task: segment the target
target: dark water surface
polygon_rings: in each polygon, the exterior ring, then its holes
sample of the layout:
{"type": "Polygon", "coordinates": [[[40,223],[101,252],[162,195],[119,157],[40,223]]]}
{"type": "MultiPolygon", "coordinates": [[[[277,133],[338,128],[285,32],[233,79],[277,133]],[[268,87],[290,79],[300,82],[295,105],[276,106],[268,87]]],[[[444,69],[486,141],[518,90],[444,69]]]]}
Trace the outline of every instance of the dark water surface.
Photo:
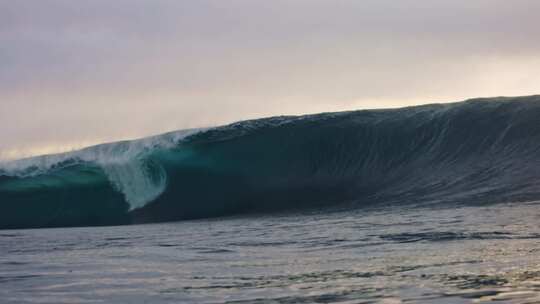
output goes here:
{"type": "Polygon", "coordinates": [[[440,208],[418,207],[383,207],[342,212],[313,212],[306,214],[229,218],[131,226],[0,231],[0,303],[323,303],[540,303],[540,203],[515,203],[488,206],[440,208]]]}

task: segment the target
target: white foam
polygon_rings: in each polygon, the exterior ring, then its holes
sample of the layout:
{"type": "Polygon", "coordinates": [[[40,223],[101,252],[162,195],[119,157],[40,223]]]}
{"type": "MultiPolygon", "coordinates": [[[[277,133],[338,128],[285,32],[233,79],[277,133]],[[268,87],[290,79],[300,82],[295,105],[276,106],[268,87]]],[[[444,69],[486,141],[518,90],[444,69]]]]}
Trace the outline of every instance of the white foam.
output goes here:
{"type": "Polygon", "coordinates": [[[118,142],[93,146],[72,152],[39,156],[0,163],[0,175],[15,176],[25,178],[45,174],[51,170],[81,163],[92,163],[102,168],[114,188],[123,194],[131,209],[139,208],[158,197],[166,189],[167,179],[164,169],[158,164],[143,157],[155,149],[165,149],[175,147],[180,141],[189,136],[202,131],[206,129],[190,129],[164,134],[131,141],[118,142]]]}

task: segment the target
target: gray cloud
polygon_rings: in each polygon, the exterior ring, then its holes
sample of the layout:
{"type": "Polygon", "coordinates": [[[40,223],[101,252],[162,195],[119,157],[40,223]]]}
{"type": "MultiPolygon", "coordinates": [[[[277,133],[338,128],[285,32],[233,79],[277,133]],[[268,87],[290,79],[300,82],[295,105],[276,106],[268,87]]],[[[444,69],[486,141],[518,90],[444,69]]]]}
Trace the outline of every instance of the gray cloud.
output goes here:
{"type": "Polygon", "coordinates": [[[95,142],[142,136],[174,129],[219,124],[240,119],[279,114],[294,114],[362,108],[396,106],[438,101],[448,101],[475,96],[538,94],[540,79],[540,20],[536,15],[540,8],[539,1],[476,0],[430,1],[351,0],[197,1],[133,0],[95,1],[18,1],[0,0],[0,157],[12,156],[17,153],[34,153],[38,147],[51,147],[51,151],[95,142]]]}

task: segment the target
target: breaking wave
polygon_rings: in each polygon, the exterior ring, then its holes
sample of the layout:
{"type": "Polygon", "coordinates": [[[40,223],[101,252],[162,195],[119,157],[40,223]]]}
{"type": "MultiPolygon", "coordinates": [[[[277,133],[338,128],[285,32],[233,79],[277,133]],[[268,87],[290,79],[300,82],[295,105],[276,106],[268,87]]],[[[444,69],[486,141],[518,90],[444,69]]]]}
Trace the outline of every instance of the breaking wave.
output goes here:
{"type": "Polygon", "coordinates": [[[540,199],[540,95],[527,97],[479,99],[450,104],[440,104],[385,110],[368,110],[299,116],[284,116],[240,122],[217,128],[179,131],[142,139],[100,145],[73,152],[29,158],[0,164],[0,228],[18,228],[123,224],[200,218],[250,212],[262,212],[326,206],[344,206],[353,208],[370,204],[477,204],[540,199]]]}

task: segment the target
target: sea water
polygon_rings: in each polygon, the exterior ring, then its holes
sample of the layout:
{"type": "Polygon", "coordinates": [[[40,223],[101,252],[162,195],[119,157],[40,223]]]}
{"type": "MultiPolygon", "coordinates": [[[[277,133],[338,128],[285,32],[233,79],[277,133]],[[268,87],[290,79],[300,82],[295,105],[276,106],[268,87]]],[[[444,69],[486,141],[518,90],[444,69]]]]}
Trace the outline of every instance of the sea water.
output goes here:
{"type": "Polygon", "coordinates": [[[319,210],[284,214],[244,216],[168,223],[109,227],[65,228],[0,231],[0,303],[309,303],[540,303],[540,203],[531,202],[472,206],[383,206],[344,211],[319,210]]]}

